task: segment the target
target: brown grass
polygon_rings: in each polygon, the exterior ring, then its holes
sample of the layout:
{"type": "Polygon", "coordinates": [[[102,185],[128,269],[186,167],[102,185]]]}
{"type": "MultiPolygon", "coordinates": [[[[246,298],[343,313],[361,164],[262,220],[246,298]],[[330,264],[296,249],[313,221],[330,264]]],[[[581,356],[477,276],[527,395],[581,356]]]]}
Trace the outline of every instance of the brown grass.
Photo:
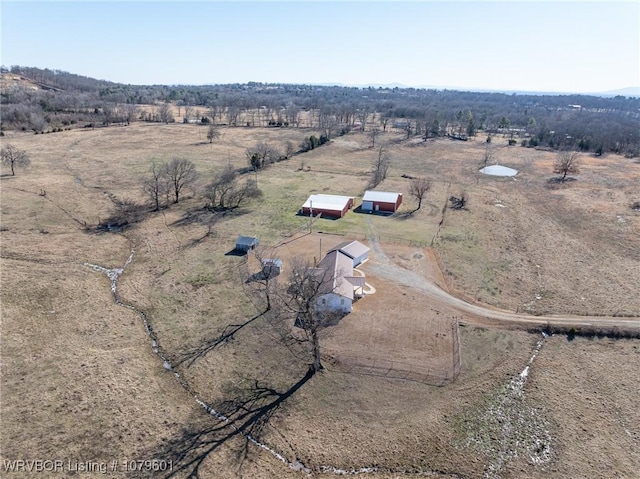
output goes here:
{"type": "MultiPolygon", "coordinates": [[[[187,213],[203,206],[195,192],[181,204],[151,215],[121,235],[85,231],[114,212],[107,193],[141,200],[140,180],[151,160],[180,155],[195,161],[204,182],[225,165],[245,166],[244,150],[260,139],[282,146],[288,139],[296,144],[312,130],[228,128],[219,143],[207,144],[205,127],[177,124],[136,125],[42,135],[10,134],[4,140],[28,151],[33,164],[14,178],[2,177],[2,428],[0,447],[3,459],[56,458],[95,460],[151,458],[182,434],[214,425],[153,353],[139,315],[113,304],[107,277],[82,265],[86,262],[121,268],[134,241],[137,255],[118,283],[121,297],[146,312],[163,349],[174,362],[197,349],[233,324],[240,324],[261,311],[261,300],[240,286],[247,267],[242,258],[227,255],[238,234],[257,234],[268,246],[285,242],[292,230],[308,226],[308,219],[295,214],[310,192],[360,195],[364,191],[374,153],[361,133],[338,138],[331,144],[258,172],[263,198],[224,218],[207,237],[204,224],[179,222],[187,213]]],[[[340,221],[321,219],[312,226],[315,234],[280,247],[279,257],[319,256],[319,237],[324,250],[347,237],[377,235],[393,262],[497,307],[530,312],[638,313],[640,215],[627,207],[637,193],[640,165],[619,157],[585,158],[579,180],[560,188],[548,188],[554,154],[495,145],[497,162],[521,170],[515,180],[478,175],[485,145],[481,142],[394,143],[400,136],[386,134],[393,167],[380,189],[404,192],[406,201],[399,215],[388,217],[350,213],[340,221]],[[411,242],[429,244],[436,233],[447,196],[465,190],[470,196],[469,211],[448,211],[435,245],[446,267],[446,280],[411,242]],[[422,209],[410,216],[413,205],[404,174],[431,177],[434,187],[422,209]]],[[[439,471],[466,477],[483,477],[487,457],[460,447],[459,416],[469,409],[481,408],[488,395],[522,370],[538,337],[521,331],[475,329],[462,327],[462,371],[456,383],[443,387],[328,370],[310,380],[278,410],[261,437],[271,446],[310,467],[380,467],[383,471],[370,477],[402,477],[401,470],[439,471]]],[[[578,477],[610,471],[631,477],[640,464],[634,443],[638,421],[634,399],[639,357],[633,341],[550,338],[533,365],[527,396],[551,421],[556,452],[551,464],[540,470],[519,459],[506,467],[502,477],[578,477]]],[[[368,353],[437,367],[448,356],[437,326],[453,320],[451,311],[433,311],[430,304],[417,292],[368,275],[379,292],[356,303],[355,312],[334,328],[325,345],[356,355],[368,353]]],[[[261,316],[240,331],[235,339],[179,369],[196,393],[216,405],[258,382],[283,392],[304,375],[307,366],[276,340],[272,326],[261,316]]],[[[243,442],[234,439],[206,459],[202,477],[302,477],[251,445],[243,462],[236,455],[243,442]]]]}

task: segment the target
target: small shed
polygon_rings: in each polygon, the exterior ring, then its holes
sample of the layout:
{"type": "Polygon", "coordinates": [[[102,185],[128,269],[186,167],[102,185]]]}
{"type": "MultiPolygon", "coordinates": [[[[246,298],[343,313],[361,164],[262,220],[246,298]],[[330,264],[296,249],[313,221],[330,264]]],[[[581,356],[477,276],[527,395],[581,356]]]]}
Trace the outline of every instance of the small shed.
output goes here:
{"type": "Polygon", "coordinates": [[[239,236],[236,241],[235,250],[240,251],[247,252],[253,249],[259,245],[259,241],[257,237],[239,236]]]}
{"type": "Polygon", "coordinates": [[[353,207],[354,199],[353,197],[345,196],[321,194],[310,195],[309,197],[302,207],[302,213],[305,215],[309,215],[316,216],[321,213],[323,217],[327,216],[341,218],[345,215],[347,211],[353,207]]]}
{"type": "Polygon", "coordinates": [[[362,211],[367,212],[388,212],[392,213],[396,212],[402,202],[402,194],[394,192],[366,191],[363,197],[362,207],[362,211]]]}
{"type": "Polygon", "coordinates": [[[263,259],[261,262],[262,272],[265,277],[269,278],[277,276],[281,274],[282,270],[283,261],[280,259],[263,259]]]}
{"type": "Polygon", "coordinates": [[[352,259],[353,263],[353,267],[356,267],[367,259],[370,248],[363,244],[358,241],[353,240],[341,243],[330,249],[328,252],[339,251],[347,256],[352,259]]]}

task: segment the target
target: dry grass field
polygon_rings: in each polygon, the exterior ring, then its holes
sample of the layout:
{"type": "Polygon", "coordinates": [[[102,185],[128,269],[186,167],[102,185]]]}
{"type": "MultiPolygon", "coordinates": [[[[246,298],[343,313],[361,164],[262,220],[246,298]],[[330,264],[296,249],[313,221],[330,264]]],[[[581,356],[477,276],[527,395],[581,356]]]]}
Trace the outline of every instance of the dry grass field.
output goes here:
{"type": "MultiPolygon", "coordinates": [[[[1,264],[2,335],[1,340],[1,461],[57,459],[111,463],[128,459],[173,459],[177,478],[188,475],[180,466],[199,467],[200,477],[308,477],[281,461],[205,411],[193,396],[227,414],[287,461],[308,467],[312,476],[327,477],[361,469],[370,478],[412,477],[415,473],[444,478],[636,477],[640,466],[640,421],[636,404],[640,351],[637,340],[545,338],[525,377],[521,377],[541,336],[511,328],[460,327],[462,369],[456,381],[443,386],[346,372],[332,367],[311,378],[306,377],[307,360],[299,346],[281,343],[267,315],[261,315],[265,303],[245,277],[256,270],[255,259],[228,255],[238,234],[259,236],[266,249],[284,259],[315,257],[346,238],[358,238],[373,247],[370,261],[361,267],[376,293],[355,303],[353,313],[326,331],[323,343],[327,354],[384,358],[433,369],[446,368],[452,358],[447,333],[456,313],[431,303],[422,292],[382,276],[384,261],[492,307],[533,314],[640,315],[640,214],[628,206],[640,198],[640,162],[613,156],[583,159],[582,172],[564,186],[549,186],[554,153],[504,146],[494,137],[494,161],[521,171],[514,179],[479,175],[485,142],[405,141],[395,132],[384,135],[392,161],[389,177],[379,189],[404,192],[405,201],[399,214],[389,217],[351,213],[341,220],[318,219],[306,236],[309,220],[295,214],[310,193],[362,195],[375,154],[362,133],[335,138],[330,144],[259,171],[257,179],[264,196],[218,221],[210,235],[194,215],[204,204],[196,189],[177,205],[150,215],[122,232],[96,232],[94,226],[114,213],[110,195],[144,201],[139,184],[151,161],[177,155],[193,160],[201,175],[200,188],[226,165],[246,166],[245,149],[262,140],[282,148],[288,140],[298,145],[312,130],[228,128],[214,145],[207,143],[205,126],[137,124],[40,135],[10,133],[1,141],[28,150],[32,166],[10,178],[2,169],[1,264]],[[145,313],[166,363],[155,353],[140,314],[114,303],[108,276],[84,264],[122,269],[133,249],[135,255],[116,283],[120,301],[145,313]],[[433,188],[417,213],[403,174],[432,178],[433,188]],[[439,230],[446,198],[463,191],[470,196],[468,211],[447,210],[439,230]],[[268,412],[268,422],[252,421],[252,407],[268,412]],[[227,342],[215,342],[233,324],[240,328],[227,342]],[[431,259],[435,251],[444,266],[444,275],[431,259]]],[[[32,477],[29,473],[2,470],[1,477],[32,477]]],[[[120,467],[108,477],[138,477],[120,467]]],[[[97,471],[79,477],[102,477],[97,471]]]]}

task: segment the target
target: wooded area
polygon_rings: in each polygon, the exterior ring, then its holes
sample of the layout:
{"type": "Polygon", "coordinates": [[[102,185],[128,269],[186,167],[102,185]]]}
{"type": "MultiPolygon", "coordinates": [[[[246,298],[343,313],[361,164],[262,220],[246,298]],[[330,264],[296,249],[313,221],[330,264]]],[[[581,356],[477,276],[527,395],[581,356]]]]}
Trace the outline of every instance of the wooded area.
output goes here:
{"type": "Polygon", "coordinates": [[[38,86],[31,88],[21,87],[19,82],[4,82],[1,94],[2,115],[1,128],[42,133],[83,126],[108,126],[113,123],[127,124],[134,121],[175,122],[168,105],[176,106],[185,122],[250,127],[256,126],[316,128],[329,140],[333,134],[345,133],[353,129],[373,132],[393,128],[405,132],[408,137],[430,138],[444,136],[463,140],[471,136],[504,136],[523,146],[579,150],[596,154],[617,153],[632,157],[640,155],[640,99],[622,96],[606,97],[583,95],[532,95],[406,88],[358,87],[251,83],[219,85],[125,85],[55,70],[14,66],[2,69],[2,73],[16,75],[38,86]],[[138,105],[155,105],[152,112],[140,109],[138,105]]]}

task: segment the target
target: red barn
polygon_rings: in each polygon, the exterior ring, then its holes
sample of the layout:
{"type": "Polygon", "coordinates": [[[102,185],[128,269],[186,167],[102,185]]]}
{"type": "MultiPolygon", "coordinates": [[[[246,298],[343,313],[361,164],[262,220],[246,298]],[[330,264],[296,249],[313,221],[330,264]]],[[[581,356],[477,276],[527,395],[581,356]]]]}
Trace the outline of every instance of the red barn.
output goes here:
{"type": "Polygon", "coordinates": [[[354,197],[332,195],[318,194],[316,195],[311,195],[303,205],[302,210],[302,214],[316,216],[321,213],[323,217],[328,216],[341,218],[345,215],[347,211],[353,207],[354,197]]]}
{"type": "Polygon", "coordinates": [[[362,208],[362,212],[371,212],[375,211],[395,213],[402,202],[402,194],[398,193],[374,191],[366,191],[363,197],[362,208]]]}

